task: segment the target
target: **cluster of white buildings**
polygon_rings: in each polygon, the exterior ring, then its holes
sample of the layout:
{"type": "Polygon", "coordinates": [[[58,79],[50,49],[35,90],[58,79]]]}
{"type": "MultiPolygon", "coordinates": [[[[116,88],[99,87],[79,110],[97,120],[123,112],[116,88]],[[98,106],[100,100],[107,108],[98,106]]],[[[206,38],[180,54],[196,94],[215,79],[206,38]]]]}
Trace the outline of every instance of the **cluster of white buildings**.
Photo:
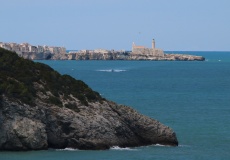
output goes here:
{"type": "Polygon", "coordinates": [[[99,49],[95,49],[93,50],[86,50],[72,51],[67,52],[70,54],[95,54],[93,53],[98,54],[104,54],[117,53],[117,52],[121,53],[125,53],[127,51],[123,50],[116,51],[112,49],[113,50],[99,49]]]}
{"type": "Polygon", "coordinates": [[[132,49],[132,54],[147,55],[158,57],[164,57],[164,53],[163,50],[155,48],[155,41],[153,38],[152,43],[152,48],[148,48],[143,46],[138,46],[134,43],[133,42],[132,49]]]}
{"type": "Polygon", "coordinates": [[[19,44],[15,43],[8,43],[0,42],[0,47],[11,51],[15,51],[16,53],[20,55],[20,54],[27,53],[43,53],[60,54],[66,54],[66,49],[65,47],[61,47],[47,46],[46,45],[42,46],[39,45],[37,46],[30,45],[29,43],[23,43],[19,44]]]}

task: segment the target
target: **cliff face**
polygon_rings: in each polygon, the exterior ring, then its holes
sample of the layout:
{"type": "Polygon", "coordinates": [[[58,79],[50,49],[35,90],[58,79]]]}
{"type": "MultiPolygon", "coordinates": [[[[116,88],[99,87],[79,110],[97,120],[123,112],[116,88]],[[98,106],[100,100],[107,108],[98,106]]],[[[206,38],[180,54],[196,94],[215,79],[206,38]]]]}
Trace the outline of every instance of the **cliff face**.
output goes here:
{"type": "Polygon", "coordinates": [[[205,59],[204,57],[200,56],[191,55],[183,54],[158,54],[154,55],[150,54],[141,54],[129,52],[125,52],[103,53],[95,53],[91,52],[93,53],[74,53],[68,54],[68,59],[71,60],[137,60],[156,61],[204,61],[205,59]]]}
{"type": "Polygon", "coordinates": [[[183,54],[159,54],[154,55],[150,54],[141,54],[129,52],[117,52],[101,53],[97,53],[93,52],[89,53],[80,52],[78,53],[60,54],[40,53],[23,53],[21,56],[27,59],[38,60],[133,60],[160,61],[204,61],[205,59],[204,57],[200,56],[191,55],[183,54]]]}
{"type": "Polygon", "coordinates": [[[183,54],[165,54],[164,58],[170,61],[204,61],[205,59],[204,57],[200,56],[191,55],[183,54]]]}
{"type": "Polygon", "coordinates": [[[79,106],[79,111],[77,112],[65,107],[61,108],[53,105],[49,106],[41,102],[37,102],[36,106],[26,105],[19,102],[13,102],[5,97],[3,97],[0,111],[1,115],[0,150],[35,150],[51,148],[64,148],[68,147],[82,149],[107,149],[113,146],[127,147],[132,146],[137,146],[155,144],[176,145],[178,144],[175,133],[169,128],[157,121],[142,115],[129,107],[118,105],[112,102],[105,101],[102,103],[91,103],[87,106],[79,106]]]}
{"type": "Polygon", "coordinates": [[[26,52],[24,52],[18,55],[26,59],[35,60],[68,60],[68,58],[69,58],[67,54],[55,54],[42,52],[42,53],[26,52]]]}
{"type": "Polygon", "coordinates": [[[168,127],[155,120],[140,114],[132,108],[114,103],[103,98],[96,92],[92,91],[84,82],[76,80],[69,76],[65,75],[61,75],[48,66],[20,58],[14,53],[0,49],[0,139],[0,150],[37,150],[51,148],[64,148],[69,147],[81,149],[107,149],[113,146],[118,146],[122,147],[148,145],[153,144],[160,144],[176,146],[178,145],[176,134],[168,127]]]}

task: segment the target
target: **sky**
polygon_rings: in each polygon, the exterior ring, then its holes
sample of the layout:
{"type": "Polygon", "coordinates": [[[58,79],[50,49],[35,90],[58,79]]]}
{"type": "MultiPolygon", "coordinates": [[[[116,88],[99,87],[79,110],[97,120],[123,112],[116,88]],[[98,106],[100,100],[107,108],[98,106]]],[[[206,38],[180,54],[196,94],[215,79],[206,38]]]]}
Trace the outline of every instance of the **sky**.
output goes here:
{"type": "Polygon", "coordinates": [[[100,49],[131,50],[133,41],[138,45],[142,45],[150,48],[153,37],[156,42],[156,47],[168,51],[230,51],[230,0],[0,0],[0,42],[13,42],[20,43],[27,42],[33,45],[63,46],[69,50],[92,49],[100,49]]]}

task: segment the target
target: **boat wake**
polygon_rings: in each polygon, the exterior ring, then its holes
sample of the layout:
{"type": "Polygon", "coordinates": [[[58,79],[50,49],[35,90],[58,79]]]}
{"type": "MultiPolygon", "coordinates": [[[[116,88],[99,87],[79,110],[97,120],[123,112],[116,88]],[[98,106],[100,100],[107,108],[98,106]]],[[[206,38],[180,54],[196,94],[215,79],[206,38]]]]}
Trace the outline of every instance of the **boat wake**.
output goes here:
{"type": "Polygon", "coordinates": [[[106,72],[124,72],[128,70],[115,69],[107,69],[105,70],[97,70],[95,71],[106,72]]]}

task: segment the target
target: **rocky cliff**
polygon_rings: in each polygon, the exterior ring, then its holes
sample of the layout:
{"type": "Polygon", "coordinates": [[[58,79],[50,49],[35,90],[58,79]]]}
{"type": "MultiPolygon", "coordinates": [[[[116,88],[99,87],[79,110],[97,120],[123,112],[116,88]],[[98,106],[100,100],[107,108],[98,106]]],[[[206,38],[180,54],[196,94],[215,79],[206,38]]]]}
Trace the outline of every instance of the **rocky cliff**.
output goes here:
{"type": "Polygon", "coordinates": [[[121,52],[117,51],[105,53],[95,52],[91,51],[93,52],[87,53],[81,52],[65,54],[61,54],[41,53],[22,53],[22,55],[20,55],[26,59],[39,60],[137,60],[156,61],[204,61],[205,59],[204,57],[200,56],[191,55],[185,54],[165,54],[162,56],[156,56],[149,54],[150,55],[131,53],[133,52],[121,52]]]}
{"type": "Polygon", "coordinates": [[[93,53],[84,53],[78,52],[80,53],[75,53],[67,54],[67,55],[66,59],[63,54],[63,56],[56,57],[52,57],[52,59],[56,59],[56,58],[60,59],[77,60],[137,60],[156,61],[204,61],[205,59],[204,57],[200,56],[191,55],[185,54],[165,54],[164,52],[163,56],[159,56],[148,54],[138,54],[130,52],[123,52],[97,53],[91,52],[93,53]]]}
{"type": "Polygon", "coordinates": [[[0,48],[0,141],[0,150],[38,150],[50,148],[64,148],[68,147],[82,149],[107,149],[113,146],[127,147],[157,144],[176,146],[178,145],[177,137],[172,129],[151,118],[142,115],[130,107],[114,103],[103,98],[96,92],[91,89],[83,82],[75,79],[67,75],[61,75],[48,66],[40,63],[36,63],[19,57],[14,53],[0,48]]]}

